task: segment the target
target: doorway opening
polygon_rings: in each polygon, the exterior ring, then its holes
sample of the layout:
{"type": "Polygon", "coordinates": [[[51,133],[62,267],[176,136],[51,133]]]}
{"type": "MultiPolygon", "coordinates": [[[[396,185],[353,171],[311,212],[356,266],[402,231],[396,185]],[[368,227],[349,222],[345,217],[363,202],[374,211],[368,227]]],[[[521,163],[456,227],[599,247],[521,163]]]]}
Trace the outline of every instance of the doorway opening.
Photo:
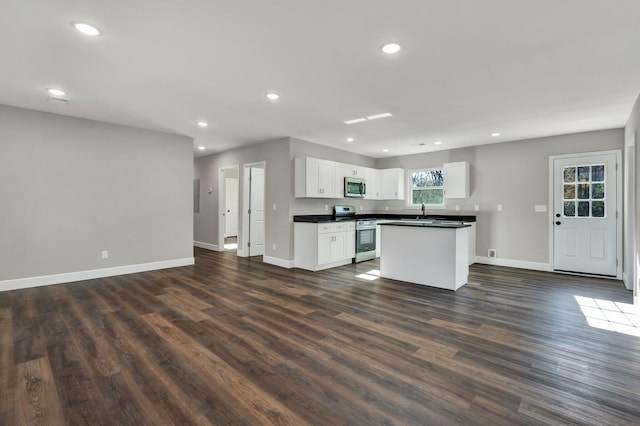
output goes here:
{"type": "Polygon", "coordinates": [[[264,161],[243,165],[243,171],[242,196],[243,200],[242,215],[242,229],[238,246],[238,256],[243,256],[250,257],[263,255],[265,248],[265,177],[266,163],[264,161]]]}
{"type": "Polygon", "coordinates": [[[218,243],[219,251],[232,250],[237,250],[237,240],[239,224],[239,169],[238,165],[220,168],[218,187],[219,187],[218,214],[219,221],[218,226],[218,243]]]}

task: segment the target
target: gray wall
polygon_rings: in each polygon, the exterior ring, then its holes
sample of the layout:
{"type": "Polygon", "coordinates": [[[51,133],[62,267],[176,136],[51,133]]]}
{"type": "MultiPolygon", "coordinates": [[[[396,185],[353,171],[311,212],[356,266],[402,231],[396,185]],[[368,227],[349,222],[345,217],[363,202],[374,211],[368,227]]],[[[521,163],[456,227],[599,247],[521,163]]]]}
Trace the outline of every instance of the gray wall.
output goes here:
{"type": "MultiPolygon", "coordinates": [[[[256,162],[265,161],[265,206],[266,210],[265,255],[282,259],[293,259],[293,254],[289,243],[290,237],[289,197],[293,192],[293,174],[290,162],[290,138],[286,138],[242,148],[226,151],[222,153],[196,158],[195,163],[195,179],[201,179],[200,191],[200,212],[194,214],[194,241],[217,246],[219,236],[218,221],[219,195],[219,169],[230,166],[239,166],[239,186],[241,194],[244,183],[243,165],[256,162]],[[212,194],[207,193],[207,188],[213,188],[212,194]],[[272,210],[275,202],[277,210],[272,210]],[[276,250],[271,249],[276,242],[276,250]]],[[[244,244],[245,236],[240,215],[238,233],[238,245],[244,244]]],[[[243,197],[240,195],[239,211],[243,212],[243,197]]]]}
{"type": "Polygon", "coordinates": [[[293,197],[293,158],[308,156],[368,167],[385,168],[400,167],[406,170],[440,166],[446,162],[469,161],[471,165],[471,198],[464,200],[448,200],[446,212],[454,214],[475,214],[478,218],[476,251],[479,256],[485,256],[489,248],[496,249],[500,259],[549,264],[549,240],[548,213],[534,213],[534,205],[549,205],[549,156],[584,152],[623,149],[624,129],[615,129],[472,147],[406,156],[375,159],[303,141],[288,138],[196,159],[196,178],[202,179],[201,210],[195,217],[195,240],[209,244],[218,245],[217,180],[218,168],[258,161],[266,160],[266,196],[267,216],[266,255],[284,260],[293,260],[293,214],[327,214],[334,204],[355,204],[361,212],[385,212],[388,206],[390,213],[417,213],[406,208],[406,201],[378,201],[343,199],[297,199],[293,197]],[[207,187],[214,187],[214,192],[210,195],[205,192],[207,187]],[[503,204],[503,212],[496,211],[497,204],[503,204]],[[274,202],[278,204],[277,212],[270,209],[274,202]],[[480,205],[480,212],[473,211],[476,204],[480,205]],[[272,250],[273,242],[277,243],[277,250],[272,250]],[[457,204],[461,210],[454,210],[457,204]]]}
{"type": "MultiPolygon", "coordinates": [[[[446,201],[446,212],[477,214],[477,235],[476,252],[478,256],[486,256],[489,248],[496,249],[498,258],[541,263],[549,263],[549,240],[548,213],[534,213],[534,205],[543,204],[549,208],[549,156],[562,154],[619,149],[623,148],[623,129],[610,130],[567,135],[479,146],[414,155],[379,159],[376,163],[377,168],[401,167],[407,170],[428,167],[437,167],[446,162],[469,161],[471,166],[471,195],[469,199],[446,201]],[[503,212],[497,212],[497,204],[503,204],[503,212]],[[473,211],[476,204],[480,206],[480,212],[473,211]],[[460,205],[460,211],[455,211],[455,205],[460,205]]],[[[390,212],[408,212],[405,201],[380,201],[378,210],[382,212],[385,206],[390,206],[390,212]]]]}
{"type": "Polygon", "coordinates": [[[23,278],[179,259],[192,258],[192,208],[193,142],[190,138],[0,105],[0,280],[23,278]],[[101,250],[109,250],[109,259],[101,260],[101,250]]]}
{"type": "Polygon", "coordinates": [[[627,255],[625,265],[625,272],[627,276],[627,286],[633,288],[635,302],[640,304],[640,271],[638,271],[638,265],[640,265],[640,258],[638,242],[640,237],[640,197],[638,197],[640,166],[640,155],[638,152],[638,139],[640,136],[640,96],[635,104],[625,129],[625,145],[626,163],[629,168],[627,175],[628,177],[628,183],[625,211],[626,229],[625,234],[628,238],[625,244],[627,255]]]}

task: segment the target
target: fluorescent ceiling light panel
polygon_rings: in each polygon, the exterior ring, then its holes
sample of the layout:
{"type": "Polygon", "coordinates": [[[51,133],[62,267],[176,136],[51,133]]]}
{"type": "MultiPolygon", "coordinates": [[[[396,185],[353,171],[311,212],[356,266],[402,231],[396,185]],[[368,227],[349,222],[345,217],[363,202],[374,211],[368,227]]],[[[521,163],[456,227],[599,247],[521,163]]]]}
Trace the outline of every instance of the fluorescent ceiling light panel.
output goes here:
{"type": "Polygon", "coordinates": [[[278,100],[280,96],[276,93],[272,92],[273,93],[268,93],[266,96],[268,99],[273,101],[278,100]]]}
{"type": "Polygon", "coordinates": [[[344,121],[345,124],[352,124],[367,121],[367,119],[365,118],[359,118],[355,119],[344,121]]]}
{"type": "Polygon", "coordinates": [[[387,112],[388,113],[385,113],[369,116],[366,117],[367,120],[372,120],[389,117],[393,115],[392,114],[387,112]]]}
{"type": "Polygon", "coordinates": [[[201,121],[197,122],[197,125],[202,128],[204,128],[208,127],[208,123],[204,121],[201,121]]]}
{"type": "Polygon", "coordinates": [[[202,146],[198,146],[198,149],[201,150],[205,150],[206,148],[207,147],[200,145],[202,146]]]}
{"type": "Polygon", "coordinates": [[[501,133],[497,132],[495,132],[490,135],[493,137],[497,137],[501,135],[501,133]]]}

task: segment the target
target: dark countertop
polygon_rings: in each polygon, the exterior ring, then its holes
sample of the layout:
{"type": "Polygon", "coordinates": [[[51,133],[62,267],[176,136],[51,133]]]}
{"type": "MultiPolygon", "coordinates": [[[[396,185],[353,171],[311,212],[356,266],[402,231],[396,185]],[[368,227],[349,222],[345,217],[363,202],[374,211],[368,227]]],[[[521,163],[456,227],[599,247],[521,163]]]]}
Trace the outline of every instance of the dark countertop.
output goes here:
{"type": "MultiPolygon", "coordinates": [[[[417,219],[415,218],[421,214],[384,214],[371,213],[367,214],[360,214],[348,219],[340,219],[337,221],[370,219],[383,220],[390,220],[417,219]]],[[[296,222],[321,223],[336,222],[332,214],[327,214],[325,215],[293,215],[293,221],[296,222]]],[[[445,214],[439,215],[436,214],[432,215],[427,215],[425,219],[438,220],[448,220],[470,222],[476,222],[476,216],[472,215],[451,215],[445,214]]]]}
{"type": "Polygon", "coordinates": [[[400,226],[417,227],[440,228],[448,228],[455,229],[467,227],[472,226],[468,224],[452,223],[440,223],[436,222],[432,223],[416,222],[386,222],[379,225],[386,226],[400,226]]]}

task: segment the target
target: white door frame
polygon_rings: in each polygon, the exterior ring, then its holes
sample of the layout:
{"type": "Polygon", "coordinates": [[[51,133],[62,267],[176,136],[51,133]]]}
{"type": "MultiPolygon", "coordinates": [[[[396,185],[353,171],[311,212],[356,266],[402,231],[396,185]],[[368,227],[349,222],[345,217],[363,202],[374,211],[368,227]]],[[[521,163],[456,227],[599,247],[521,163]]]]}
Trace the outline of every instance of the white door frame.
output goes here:
{"type": "Polygon", "coordinates": [[[235,169],[236,171],[240,170],[238,165],[233,165],[231,166],[226,166],[219,168],[218,179],[218,247],[218,251],[225,251],[224,246],[225,208],[226,200],[225,195],[225,182],[224,184],[225,171],[235,169]]]}
{"type": "Polygon", "coordinates": [[[237,255],[241,257],[249,257],[249,250],[247,250],[247,243],[250,237],[249,232],[249,220],[248,207],[250,203],[249,197],[250,192],[249,169],[253,167],[257,168],[261,168],[265,170],[265,194],[266,192],[266,161],[258,161],[260,162],[247,163],[242,165],[243,173],[242,172],[241,191],[242,204],[240,208],[241,212],[241,226],[238,230],[238,242],[237,255]]]}
{"type": "Polygon", "coordinates": [[[623,202],[622,157],[622,150],[606,150],[608,151],[586,152],[581,152],[569,154],[555,155],[549,156],[549,202],[548,215],[549,237],[549,265],[552,272],[572,274],[570,272],[554,271],[554,220],[555,209],[554,206],[554,160],[559,159],[581,156],[594,156],[615,154],[616,162],[616,178],[617,182],[616,189],[616,210],[617,214],[616,227],[616,257],[618,260],[616,268],[616,275],[615,279],[622,280],[622,267],[624,255],[623,249],[622,226],[624,213],[622,208],[623,202]]]}

